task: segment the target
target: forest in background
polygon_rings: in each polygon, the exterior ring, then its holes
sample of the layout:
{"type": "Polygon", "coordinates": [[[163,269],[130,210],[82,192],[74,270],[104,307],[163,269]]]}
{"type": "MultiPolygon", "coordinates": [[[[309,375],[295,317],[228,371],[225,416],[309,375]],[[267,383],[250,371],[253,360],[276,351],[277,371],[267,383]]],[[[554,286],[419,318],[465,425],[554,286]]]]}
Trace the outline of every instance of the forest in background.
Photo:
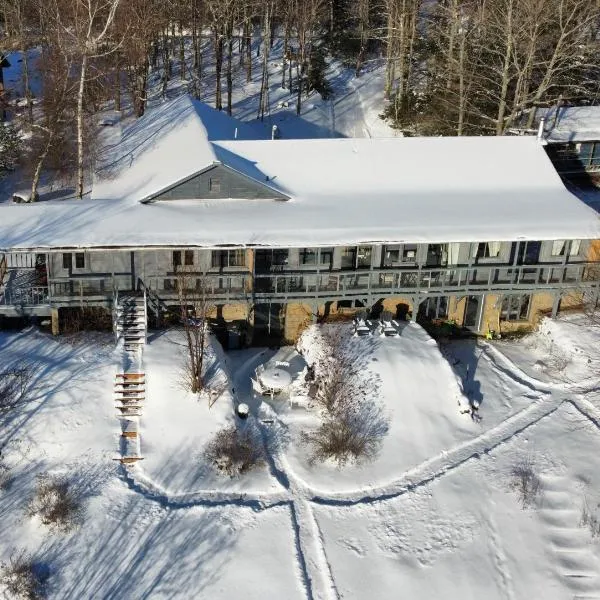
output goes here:
{"type": "Polygon", "coordinates": [[[326,59],[332,57],[342,61],[358,79],[373,60],[385,63],[383,116],[405,135],[501,135],[534,127],[535,108],[560,103],[596,103],[599,95],[599,55],[600,0],[0,0],[0,53],[23,51],[21,102],[10,88],[3,95],[4,108],[18,120],[19,130],[27,132],[27,153],[19,152],[22,142],[10,126],[2,128],[4,164],[26,155],[23,166],[31,181],[31,198],[35,200],[42,172],[47,169],[74,174],[76,196],[82,197],[94,154],[97,111],[108,106],[139,117],[145,113],[151,80],[166,98],[169,83],[174,77],[186,81],[189,92],[198,97],[208,79],[214,87],[214,106],[231,114],[235,81],[260,80],[257,118],[268,112],[268,88],[276,83],[293,94],[296,112],[301,115],[304,100],[314,89],[327,99],[326,59]],[[37,98],[33,95],[27,49],[39,49],[35,68],[41,84],[37,98]],[[277,82],[270,80],[269,57],[276,43],[282,63],[277,82]]]}

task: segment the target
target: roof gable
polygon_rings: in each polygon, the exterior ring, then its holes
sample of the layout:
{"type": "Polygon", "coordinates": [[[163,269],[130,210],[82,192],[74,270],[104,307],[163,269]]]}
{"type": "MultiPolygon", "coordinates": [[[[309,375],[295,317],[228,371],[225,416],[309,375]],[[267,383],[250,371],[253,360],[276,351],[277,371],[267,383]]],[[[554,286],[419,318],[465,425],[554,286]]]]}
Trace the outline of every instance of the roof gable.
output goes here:
{"type": "Polygon", "coordinates": [[[257,199],[288,200],[289,197],[275,189],[226,165],[220,164],[215,164],[192,175],[141,201],[143,203],[173,200],[233,199],[257,199]]]}

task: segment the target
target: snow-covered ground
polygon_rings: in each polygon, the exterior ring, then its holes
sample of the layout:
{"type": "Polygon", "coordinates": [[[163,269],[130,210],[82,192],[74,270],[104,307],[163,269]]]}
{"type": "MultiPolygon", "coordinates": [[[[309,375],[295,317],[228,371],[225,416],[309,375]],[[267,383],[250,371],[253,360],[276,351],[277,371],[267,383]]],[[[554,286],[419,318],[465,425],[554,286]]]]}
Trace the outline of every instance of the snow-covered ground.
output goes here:
{"type": "Polygon", "coordinates": [[[210,352],[210,392],[198,399],[179,388],[180,336],[176,331],[154,333],[143,353],[148,389],[140,428],[144,460],[127,469],[116,462],[120,429],[112,395],[113,376],[122,361],[111,336],[84,334],[56,339],[32,329],[0,335],[0,364],[7,365],[26,359],[35,365],[33,400],[1,425],[2,462],[10,468],[11,484],[0,490],[0,563],[17,550],[26,550],[49,572],[49,598],[232,598],[242,593],[248,598],[396,598],[400,588],[407,597],[464,598],[596,598],[600,596],[600,541],[582,521],[583,507],[600,518],[600,476],[596,468],[600,445],[600,419],[596,351],[599,331],[584,324],[581,316],[543,322],[540,332],[513,342],[450,342],[440,350],[419,326],[408,324],[398,338],[352,338],[347,341],[390,418],[390,429],[375,463],[341,470],[325,465],[310,467],[296,435],[318,423],[316,409],[290,409],[285,401],[252,397],[248,378],[259,363],[288,359],[291,373],[300,374],[305,364],[294,348],[245,350],[223,354],[215,344],[210,352]],[[262,430],[270,454],[267,465],[237,481],[217,476],[202,464],[202,447],[219,427],[234,420],[234,404],[248,399],[252,414],[249,420],[262,430]],[[52,531],[24,511],[42,471],[70,477],[84,502],[85,514],[80,527],[68,534],[52,531]],[[513,485],[513,471],[526,457],[541,481],[541,492],[525,510],[513,485]],[[538,368],[557,354],[549,339],[572,357],[563,372],[538,368]],[[459,410],[469,400],[479,400],[481,420],[477,424],[459,410]]]}

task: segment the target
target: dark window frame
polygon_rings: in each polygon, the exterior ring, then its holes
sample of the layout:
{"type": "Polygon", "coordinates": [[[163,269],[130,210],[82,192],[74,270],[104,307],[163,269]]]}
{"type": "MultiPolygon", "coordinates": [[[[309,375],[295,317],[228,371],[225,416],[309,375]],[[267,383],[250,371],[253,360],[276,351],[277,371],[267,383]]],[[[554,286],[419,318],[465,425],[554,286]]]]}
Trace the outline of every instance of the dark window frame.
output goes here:
{"type": "Polygon", "coordinates": [[[513,322],[526,321],[528,320],[531,306],[531,294],[515,294],[513,295],[506,295],[502,300],[500,311],[500,318],[502,321],[513,322]]]}

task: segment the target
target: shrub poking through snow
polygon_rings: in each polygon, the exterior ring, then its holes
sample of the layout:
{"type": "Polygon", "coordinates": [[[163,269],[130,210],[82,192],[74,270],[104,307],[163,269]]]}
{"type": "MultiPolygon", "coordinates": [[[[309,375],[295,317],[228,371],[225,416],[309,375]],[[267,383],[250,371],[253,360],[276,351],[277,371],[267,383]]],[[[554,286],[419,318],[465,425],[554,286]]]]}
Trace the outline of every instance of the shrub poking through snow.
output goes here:
{"type": "Polygon", "coordinates": [[[580,526],[589,529],[593,539],[600,538],[600,504],[598,504],[595,511],[590,507],[586,498],[584,500],[580,522],[580,526]]]}
{"type": "Polygon", "coordinates": [[[27,510],[28,516],[38,516],[43,524],[64,532],[71,531],[80,523],[82,515],[82,507],[81,500],[74,494],[68,481],[62,478],[43,474],[38,477],[35,494],[28,506],[27,510]]]}
{"type": "Polygon", "coordinates": [[[316,430],[302,432],[301,440],[310,447],[309,462],[312,464],[332,460],[341,468],[347,464],[372,460],[377,456],[383,440],[389,429],[388,419],[380,405],[371,398],[377,394],[378,382],[364,377],[368,370],[359,368],[357,358],[353,358],[345,336],[347,328],[326,326],[321,329],[318,341],[320,348],[314,357],[314,365],[315,380],[310,388],[310,396],[322,409],[323,421],[316,430]]]}
{"type": "Polygon", "coordinates": [[[216,433],[214,437],[206,446],[204,452],[205,459],[221,473],[233,477],[243,474],[264,463],[264,455],[263,446],[257,435],[247,427],[240,431],[232,425],[222,429],[216,433]]]}
{"type": "Polygon", "coordinates": [[[541,482],[534,462],[531,456],[523,456],[512,469],[511,488],[517,492],[520,501],[524,509],[535,505],[537,499],[540,495],[542,491],[541,482]]]}
{"type": "Polygon", "coordinates": [[[6,465],[0,462],[0,490],[4,490],[9,488],[11,484],[12,480],[10,470],[6,465]]]}
{"type": "Polygon", "coordinates": [[[7,593],[7,597],[26,600],[37,600],[45,597],[45,585],[47,577],[43,570],[39,568],[28,554],[24,552],[20,552],[13,554],[7,563],[0,564],[0,585],[4,588],[7,593]]]}
{"type": "Polygon", "coordinates": [[[341,467],[349,463],[359,463],[372,460],[376,457],[380,449],[382,441],[388,430],[388,421],[380,405],[368,400],[364,400],[352,405],[346,405],[342,408],[326,414],[322,423],[316,430],[302,432],[302,440],[310,447],[309,464],[331,460],[341,467]]]}
{"type": "Polygon", "coordinates": [[[3,369],[0,373],[0,418],[6,415],[13,409],[27,401],[28,393],[30,389],[33,372],[31,365],[25,364],[19,364],[3,369]]]}

